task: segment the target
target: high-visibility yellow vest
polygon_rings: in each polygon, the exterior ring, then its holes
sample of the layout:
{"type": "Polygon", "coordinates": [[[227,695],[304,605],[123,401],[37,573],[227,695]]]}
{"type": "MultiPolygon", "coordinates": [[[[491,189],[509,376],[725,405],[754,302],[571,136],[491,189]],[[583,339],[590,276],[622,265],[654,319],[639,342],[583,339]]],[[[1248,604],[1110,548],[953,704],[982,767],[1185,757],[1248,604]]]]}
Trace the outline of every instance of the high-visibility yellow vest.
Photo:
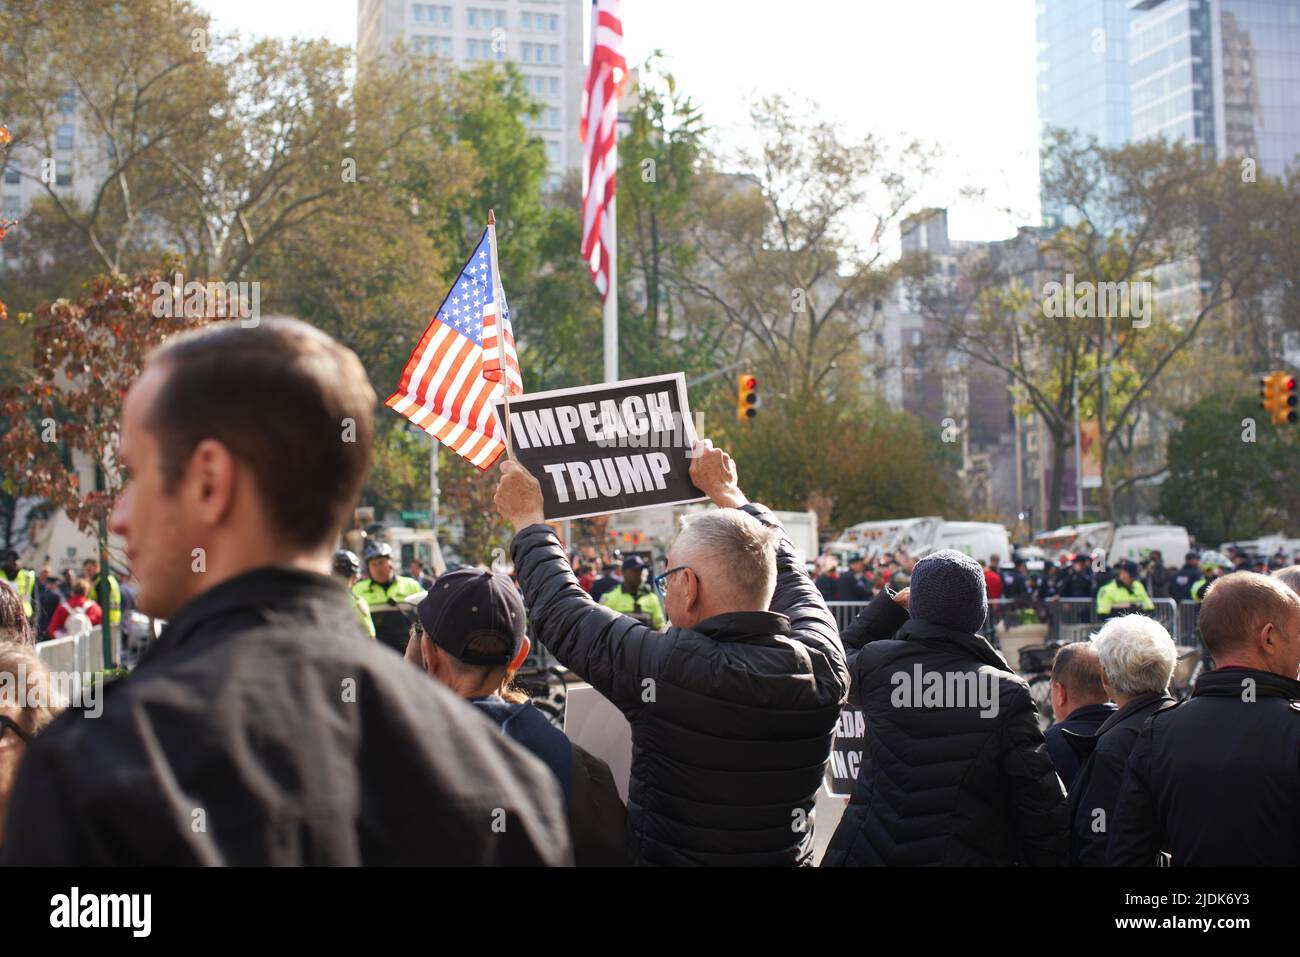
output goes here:
{"type": "Polygon", "coordinates": [[[0,579],[13,585],[19,596],[26,617],[32,618],[34,609],[33,598],[36,578],[33,570],[20,568],[11,580],[4,570],[0,568],[0,579]]]}
{"type": "Polygon", "coordinates": [[[652,591],[644,590],[634,597],[621,586],[606,592],[602,599],[603,605],[624,614],[638,613],[648,615],[651,619],[652,628],[663,629],[665,618],[658,597],[652,591]]]}
{"type": "MultiPolygon", "coordinates": [[[[107,577],[109,596],[107,611],[110,625],[116,626],[120,624],[122,611],[121,606],[121,594],[119,584],[115,577],[110,573],[107,577]]],[[[92,584],[93,595],[89,596],[102,605],[102,597],[100,593],[100,576],[96,576],[92,584]]]]}
{"type": "Polygon", "coordinates": [[[1124,588],[1117,579],[1108,583],[1099,590],[1097,596],[1097,612],[1100,617],[1111,614],[1113,610],[1123,610],[1136,605],[1145,610],[1154,610],[1154,605],[1142,584],[1134,579],[1130,588],[1124,588]]]}

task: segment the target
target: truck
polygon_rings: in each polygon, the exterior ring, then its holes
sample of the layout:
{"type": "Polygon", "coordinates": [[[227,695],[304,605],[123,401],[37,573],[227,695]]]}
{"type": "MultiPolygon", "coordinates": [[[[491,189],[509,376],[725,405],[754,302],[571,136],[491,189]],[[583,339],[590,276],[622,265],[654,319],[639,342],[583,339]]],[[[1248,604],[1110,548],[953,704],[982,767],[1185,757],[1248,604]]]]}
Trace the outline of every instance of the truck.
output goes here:
{"type": "Polygon", "coordinates": [[[1010,536],[1005,526],[997,523],[961,521],[948,521],[938,515],[860,523],[849,528],[827,548],[841,560],[853,554],[861,554],[869,557],[905,549],[914,559],[947,548],[955,549],[987,563],[994,555],[1007,560],[1011,555],[1010,536]]]}
{"type": "Polygon", "coordinates": [[[1185,527],[1159,524],[1140,524],[1118,525],[1107,521],[1073,526],[1066,526],[1034,536],[1034,542],[1053,556],[1060,551],[1075,553],[1102,554],[1105,565],[1110,566],[1119,560],[1146,561],[1152,551],[1160,550],[1163,562],[1174,567],[1179,566],[1190,547],[1190,537],[1185,527]]]}

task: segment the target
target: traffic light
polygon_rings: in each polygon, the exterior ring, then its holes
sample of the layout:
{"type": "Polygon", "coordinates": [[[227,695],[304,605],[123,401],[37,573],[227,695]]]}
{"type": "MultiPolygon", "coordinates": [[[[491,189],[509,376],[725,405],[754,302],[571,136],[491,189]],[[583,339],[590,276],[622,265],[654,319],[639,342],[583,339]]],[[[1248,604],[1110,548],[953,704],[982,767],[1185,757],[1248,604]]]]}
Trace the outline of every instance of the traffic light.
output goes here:
{"type": "Polygon", "coordinates": [[[757,378],[752,374],[740,374],[738,378],[737,409],[737,420],[746,421],[754,419],[758,412],[757,378]]]}
{"type": "Polygon", "coordinates": [[[1261,407],[1269,414],[1274,425],[1293,423],[1299,418],[1296,407],[1300,400],[1297,396],[1297,381],[1295,377],[1283,372],[1272,372],[1260,380],[1261,407]]]}
{"type": "Polygon", "coordinates": [[[1275,424],[1295,423],[1298,417],[1296,408],[1298,401],[1296,390],[1297,383],[1296,378],[1285,373],[1276,373],[1275,377],[1277,382],[1277,406],[1274,412],[1273,419],[1275,424]]]}

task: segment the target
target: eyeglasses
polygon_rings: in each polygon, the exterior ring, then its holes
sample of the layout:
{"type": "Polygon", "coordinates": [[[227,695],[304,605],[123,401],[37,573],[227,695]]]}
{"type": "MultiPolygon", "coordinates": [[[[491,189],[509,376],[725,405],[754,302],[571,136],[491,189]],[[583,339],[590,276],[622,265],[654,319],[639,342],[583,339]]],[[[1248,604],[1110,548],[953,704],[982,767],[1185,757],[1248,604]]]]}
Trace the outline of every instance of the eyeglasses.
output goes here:
{"type": "Polygon", "coordinates": [[[678,566],[664,572],[653,579],[653,583],[656,591],[660,598],[665,597],[667,579],[672,575],[683,570],[687,570],[690,566],[678,566]]]}
{"type": "Polygon", "coordinates": [[[12,719],[7,716],[0,715],[0,740],[2,740],[6,731],[12,729],[19,739],[25,743],[30,741],[31,736],[25,731],[12,719]]]}

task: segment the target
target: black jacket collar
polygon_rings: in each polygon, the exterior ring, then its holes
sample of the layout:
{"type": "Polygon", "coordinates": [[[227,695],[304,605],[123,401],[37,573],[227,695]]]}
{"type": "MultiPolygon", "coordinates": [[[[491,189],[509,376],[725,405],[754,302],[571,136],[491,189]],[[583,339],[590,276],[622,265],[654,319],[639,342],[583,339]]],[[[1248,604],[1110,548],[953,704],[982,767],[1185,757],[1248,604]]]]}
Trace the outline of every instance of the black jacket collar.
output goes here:
{"type": "Polygon", "coordinates": [[[790,636],[791,626],[788,616],[768,611],[743,611],[717,615],[700,622],[691,630],[706,637],[719,641],[742,640],[757,637],[776,636],[790,636]]]}
{"type": "Polygon", "coordinates": [[[915,618],[911,618],[897,631],[896,639],[917,641],[926,644],[937,642],[945,644],[981,662],[1005,671],[1012,670],[1003,656],[991,646],[987,640],[980,636],[951,629],[915,618]]]}
{"type": "Polygon", "coordinates": [[[348,604],[346,589],[331,577],[285,566],[265,566],[224,581],[197,596],[184,606],[168,623],[141,663],[151,662],[188,644],[193,638],[211,633],[219,635],[230,633],[235,617],[260,618],[268,612],[296,612],[305,614],[308,608],[320,602],[354,614],[348,604]]]}
{"type": "Polygon", "coordinates": [[[1095,736],[1100,737],[1113,727],[1125,722],[1134,717],[1144,717],[1155,711],[1174,703],[1175,699],[1166,691],[1157,693],[1149,693],[1138,696],[1131,700],[1109,717],[1098,730],[1095,736]]]}
{"type": "Polygon", "coordinates": [[[1208,696],[1240,696],[1242,692],[1242,681],[1248,678],[1255,681],[1257,695],[1286,698],[1300,701],[1300,681],[1265,671],[1241,668],[1221,668],[1203,674],[1197,680],[1193,697],[1208,696]]]}

